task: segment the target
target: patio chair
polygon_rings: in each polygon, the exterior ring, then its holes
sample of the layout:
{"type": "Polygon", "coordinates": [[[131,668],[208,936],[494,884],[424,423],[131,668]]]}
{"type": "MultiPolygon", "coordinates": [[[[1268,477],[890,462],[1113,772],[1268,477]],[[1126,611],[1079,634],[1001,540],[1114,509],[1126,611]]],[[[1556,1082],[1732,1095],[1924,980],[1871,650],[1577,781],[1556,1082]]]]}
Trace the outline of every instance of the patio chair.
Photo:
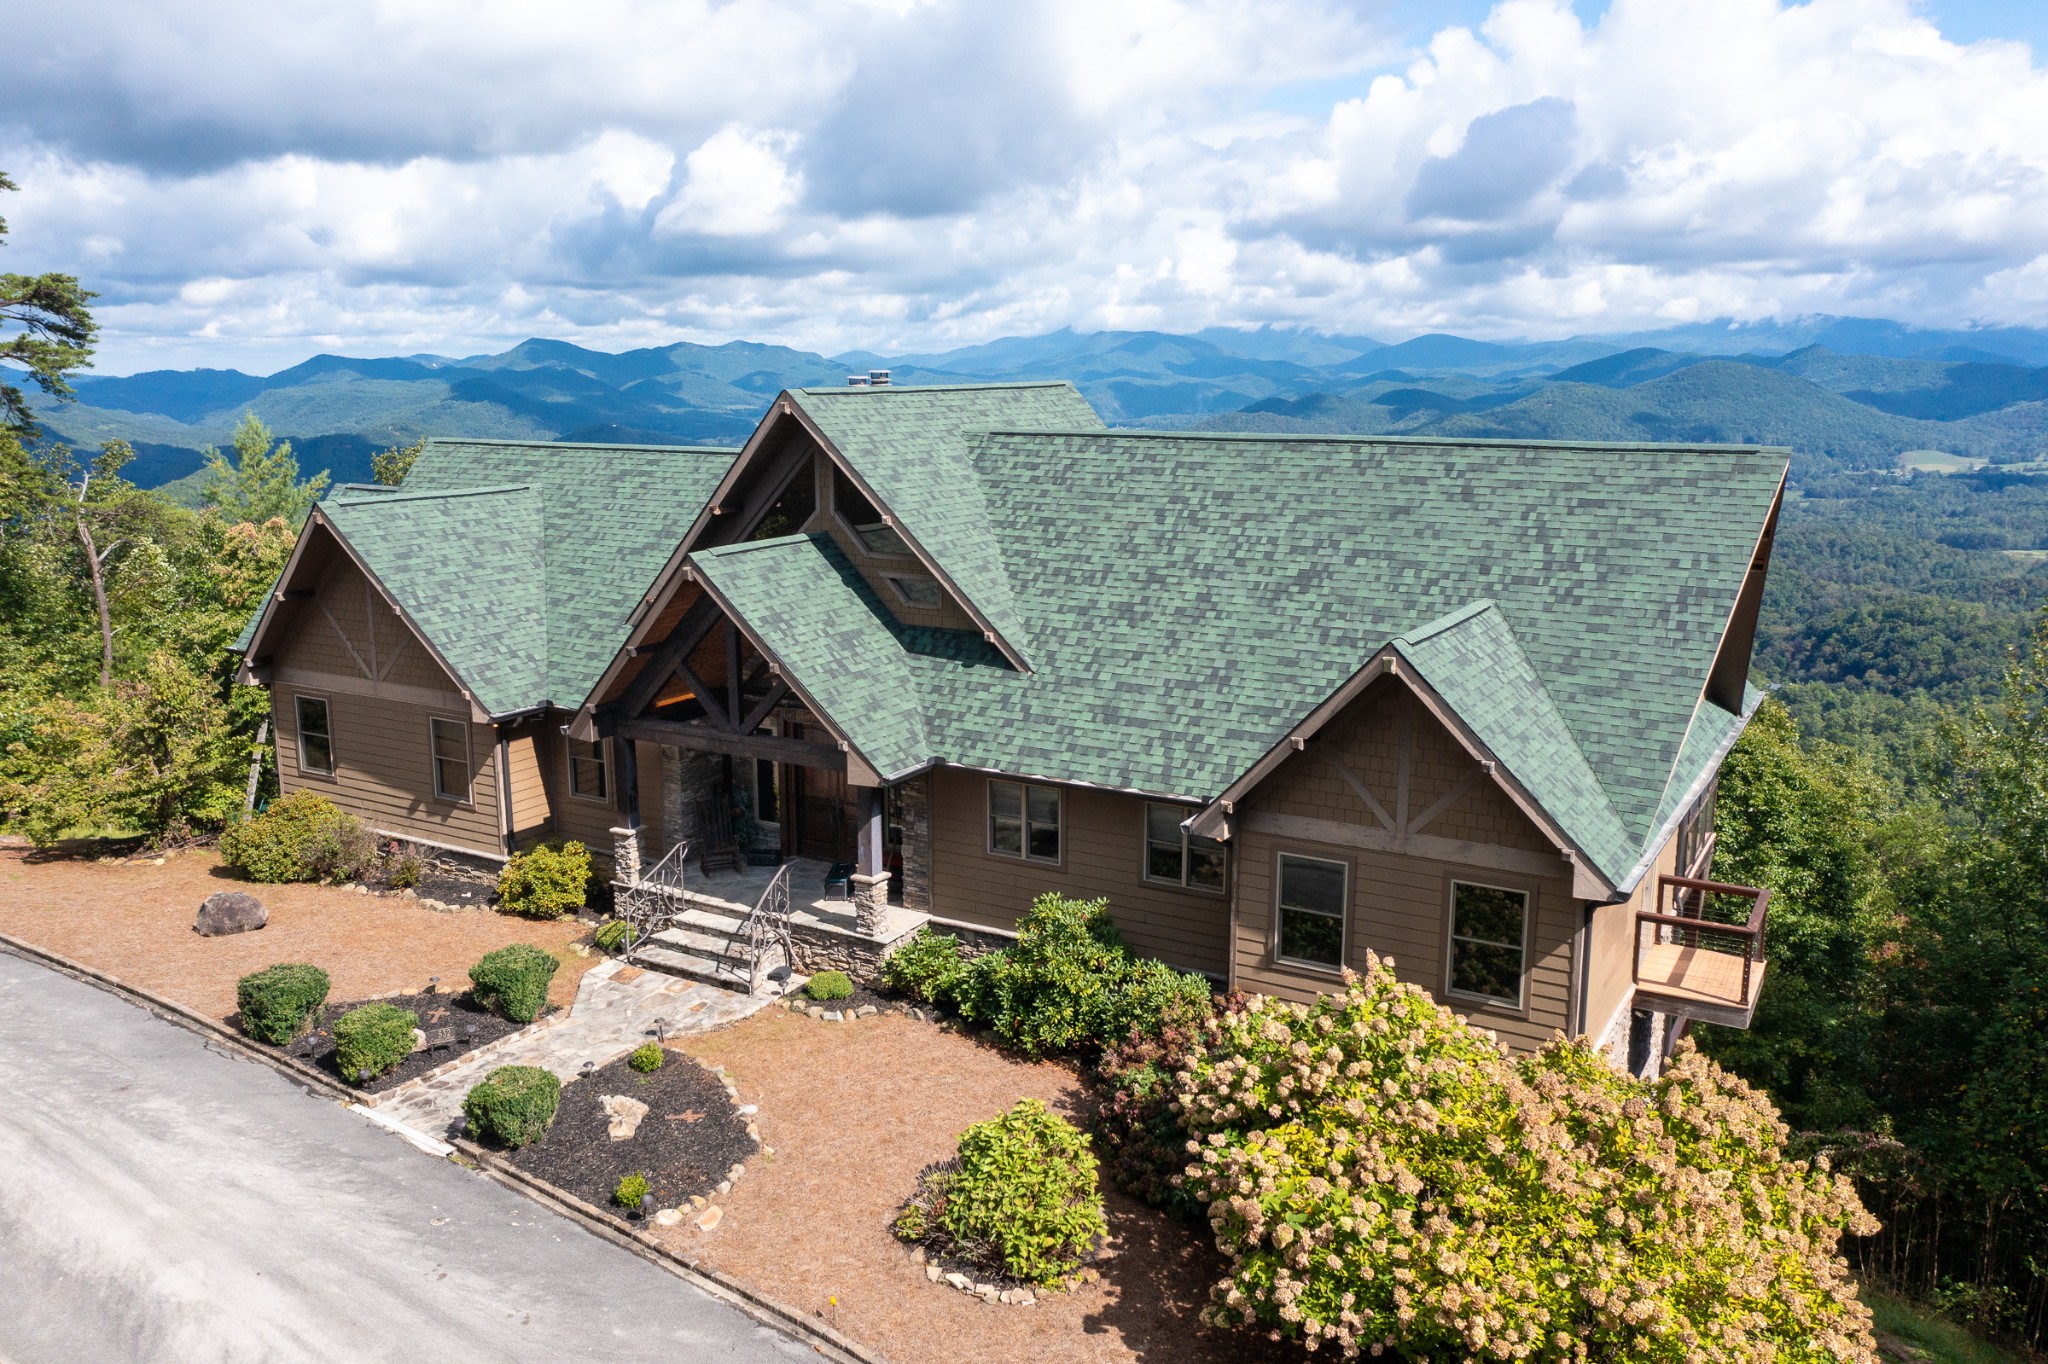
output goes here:
{"type": "Polygon", "coordinates": [[[743,871],[745,860],[734,830],[731,808],[725,802],[704,800],[696,803],[697,836],[694,840],[699,851],[701,871],[708,877],[718,870],[743,871]]]}
{"type": "Polygon", "coordinates": [[[850,901],[852,897],[850,880],[856,869],[856,863],[851,861],[835,861],[830,864],[822,880],[821,891],[827,895],[836,885],[841,892],[836,898],[850,901]]]}

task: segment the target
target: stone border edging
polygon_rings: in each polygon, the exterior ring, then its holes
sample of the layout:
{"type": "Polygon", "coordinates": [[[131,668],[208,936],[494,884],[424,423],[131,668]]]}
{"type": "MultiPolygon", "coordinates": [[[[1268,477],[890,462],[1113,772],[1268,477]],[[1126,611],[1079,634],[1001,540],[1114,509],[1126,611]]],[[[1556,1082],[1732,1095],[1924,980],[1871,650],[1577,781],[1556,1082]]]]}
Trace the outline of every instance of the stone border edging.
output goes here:
{"type": "MultiPolygon", "coordinates": [[[[623,1227],[609,1216],[550,1184],[524,1172],[467,1139],[458,1137],[453,1145],[477,1170],[750,1316],[808,1346],[836,1364],[890,1364],[885,1358],[859,1346],[828,1326],[751,1289],[719,1271],[696,1265],[645,1235],[623,1227]]],[[[224,1046],[243,1059],[262,1064],[322,1095],[356,1105],[362,1094],[294,1058],[268,1051],[197,1011],[149,993],[114,976],[0,932],[0,949],[121,997],[152,1014],[224,1046]]]]}
{"type": "Polygon", "coordinates": [[[647,1233],[640,1232],[547,1181],[517,1168],[498,1153],[459,1135],[452,1140],[456,1150],[490,1178],[516,1189],[601,1237],[627,1249],[766,1324],[797,1335],[820,1354],[838,1364],[888,1364],[887,1360],[826,1326],[718,1271],[698,1264],[667,1248],[647,1233]]]}

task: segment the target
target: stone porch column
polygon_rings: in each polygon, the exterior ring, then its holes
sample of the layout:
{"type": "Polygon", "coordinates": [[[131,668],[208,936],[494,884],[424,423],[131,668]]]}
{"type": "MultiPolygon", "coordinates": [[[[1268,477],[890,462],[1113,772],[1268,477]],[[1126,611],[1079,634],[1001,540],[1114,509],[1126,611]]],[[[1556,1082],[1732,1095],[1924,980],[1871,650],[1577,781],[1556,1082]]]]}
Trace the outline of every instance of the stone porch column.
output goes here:
{"type": "Polygon", "coordinates": [[[613,840],[614,870],[614,882],[629,887],[637,885],[641,879],[641,860],[638,830],[630,827],[615,827],[610,830],[613,840]]]}
{"type": "Polygon", "coordinates": [[[897,785],[897,810],[902,839],[901,844],[903,905],[907,910],[932,913],[932,847],[930,810],[932,773],[924,773],[897,785]]]}

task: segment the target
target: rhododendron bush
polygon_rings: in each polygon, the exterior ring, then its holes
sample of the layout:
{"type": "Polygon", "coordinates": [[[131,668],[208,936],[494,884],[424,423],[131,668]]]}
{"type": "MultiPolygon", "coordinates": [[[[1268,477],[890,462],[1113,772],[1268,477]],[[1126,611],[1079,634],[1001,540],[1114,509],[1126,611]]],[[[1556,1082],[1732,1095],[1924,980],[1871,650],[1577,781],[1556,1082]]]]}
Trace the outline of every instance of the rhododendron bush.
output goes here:
{"type": "Polygon", "coordinates": [[[1764,1098],[1685,1046],[1658,1082],[1630,1078],[1584,1045],[1561,1042],[1519,1060],[1374,960],[1367,974],[1310,1007],[1265,998],[1211,1022],[1207,1044],[1180,1075],[1178,1100],[1189,1131],[1187,1186],[1207,1203],[1219,1246],[1233,1262],[1206,1315],[1214,1324],[1255,1325],[1348,1355],[1396,1350],[1409,1358],[1658,1361],[1875,1361],[1869,1322],[1836,1248],[1843,1231],[1874,1228],[1845,1178],[1782,1153],[1785,1128],[1764,1098]]]}

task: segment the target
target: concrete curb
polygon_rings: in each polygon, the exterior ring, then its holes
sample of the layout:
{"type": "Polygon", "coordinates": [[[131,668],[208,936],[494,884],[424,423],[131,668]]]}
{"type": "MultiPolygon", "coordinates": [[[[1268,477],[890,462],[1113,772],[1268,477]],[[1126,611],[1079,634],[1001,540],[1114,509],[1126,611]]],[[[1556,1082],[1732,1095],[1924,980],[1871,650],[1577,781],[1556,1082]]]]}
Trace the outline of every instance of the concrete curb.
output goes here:
{"type": "MultiPolygon", "coordinates": [[[[497,1154],[459,1136],[450,1150],[491,1179],[578,1223],[591,1233],[628,1250],[773,1329],[790,1336],[837,1364],[889,1364],[888,1360],[851,1341],[828,1326],[751,1289],[720,1272],[697,1265],[561,1189],[515,1168],[497,1154]]],[[[324,1097],[342,1100],[369,1120],[430,1154],[438,1154],[422,1143],[447,1146],[361,1104],[359,1092],[293,1058],[263,1049],[205,1015],[137,988],[113,976],[2,933],[0,949],[116,995],[154,1015],[196,1033],[247,1060],[262,1064],[324,1097]]]]}
{"type": "Polygon", "coordinates": [[[594,1234],[622,1246],[770,1326],[795,1335],[837,1364],[889,1364],[888,1360],[844,1336],[831,1327],[750,1288],[719,1271],[697,1263],[665,1247],[647,1233],[636,1231],[616,1218],[548,1182],[518,1169],[500,1154],[459,1135],[453,1140],[457,1151],[489,1177],[578,1222],[594,1234]]]}

